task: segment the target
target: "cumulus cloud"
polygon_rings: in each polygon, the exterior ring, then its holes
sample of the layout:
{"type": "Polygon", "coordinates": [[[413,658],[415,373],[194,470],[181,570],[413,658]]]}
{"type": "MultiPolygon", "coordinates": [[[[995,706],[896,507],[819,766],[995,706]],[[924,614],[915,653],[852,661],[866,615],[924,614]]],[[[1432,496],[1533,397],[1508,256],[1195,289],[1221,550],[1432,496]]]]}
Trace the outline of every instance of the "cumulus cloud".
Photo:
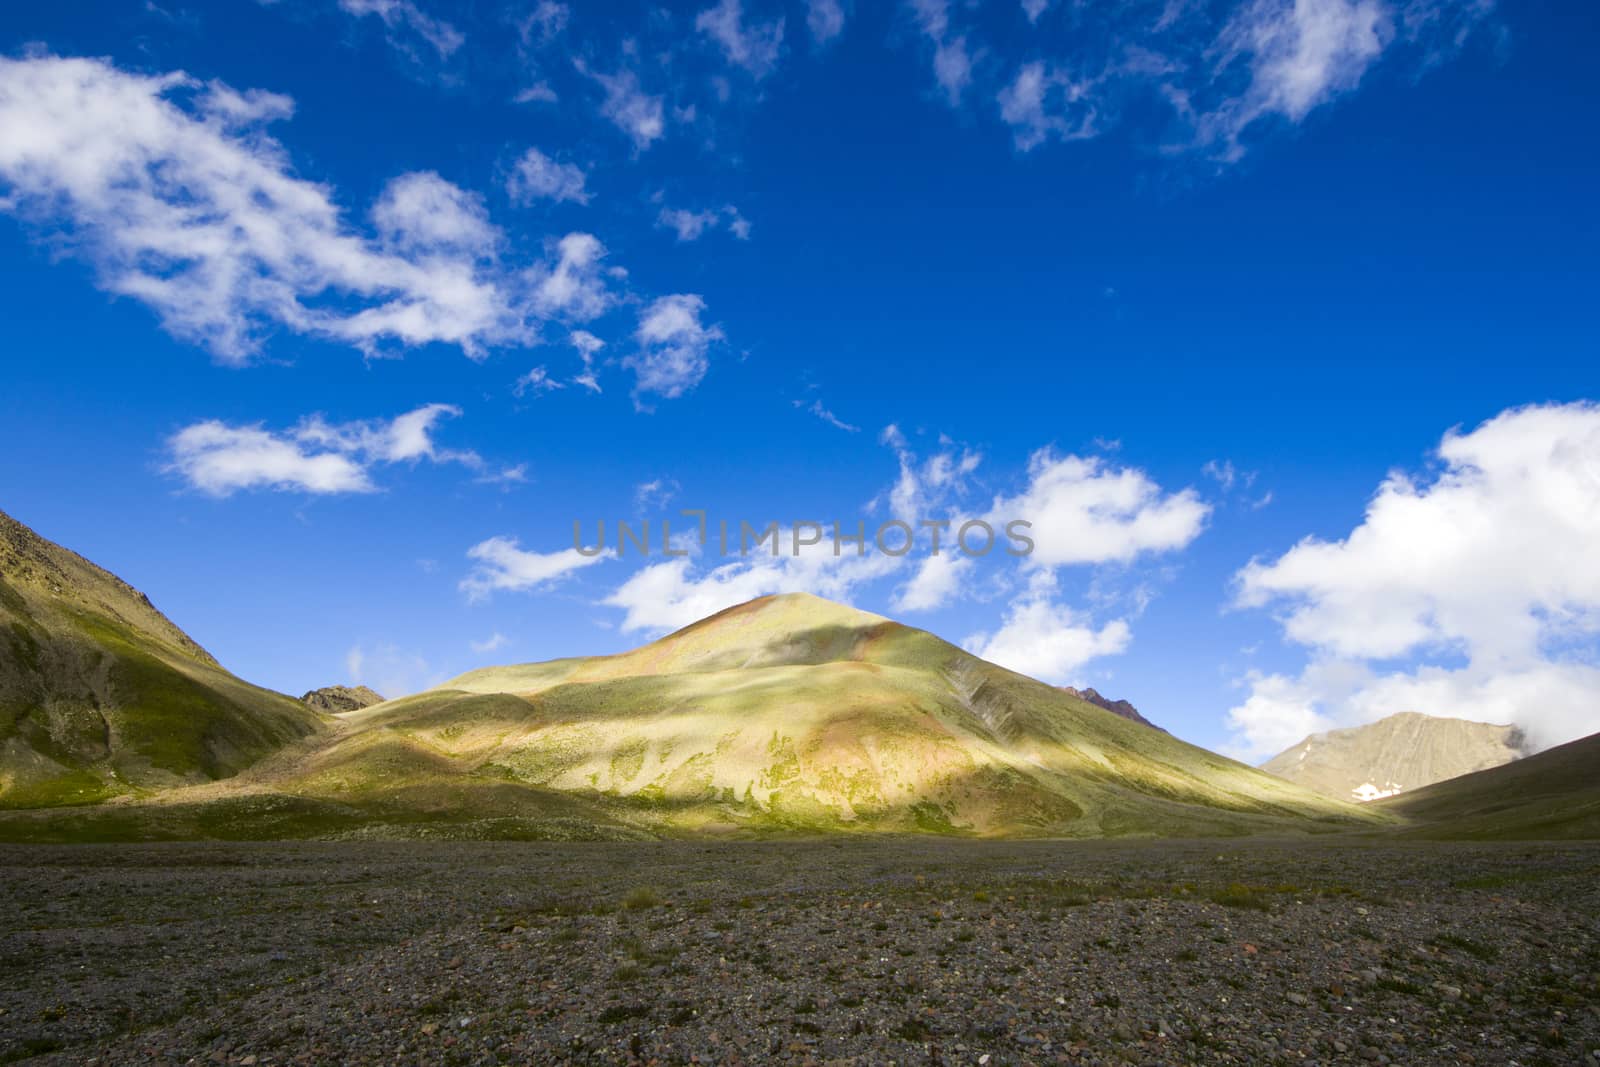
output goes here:
{"type": "Polygon", "coordinates": [[[700,12],[695,21],[696,29],[714,40],[720,47],[729,62],[745,70],[758,80],[771,73],[779,60],[785,23],[781,17],[765,22],[745,23],[740,0],[721,0],[716,6],[700,12]]]}
{"type": "Polygon", "coordinates": [[[1032,522],[1030,533],[1037,546],[1027,560],[1036,567],[1127,562],[1142,554],[1166,552],[1184,548],[1201,533],[1212,509],[1191,487],[1168,493],[1145,472],[1133,467],[1116,467],[1095,456],[1058,455],[1047,447],[1030,457],[1028,487],[1015,496],[995,498],[989,519],[997,524],[1019,518],[1032,522]]]}
{"type": "Polygon", "coordinates": [[[521,549],[516,538],[495,536],[472,546],[466,554],[476,565],[458,585],[472,602],[482,601],[495,591],[527,592],[545,587],[569,574],[607,558],[604,554],[586,556],[572,548],[549,553],[539,553],[521,549]]]}
{"type": "Polygon", "coordinates": [[[1238,752],[1268,756],[1314,728],[1359,723],[1404,710],[1518,724],[1541,747],[1600,730],[1594,695],[1600,682],[1600,559],[1592,547],[1600,542],[1600,405],[1581,403],[1510,409],[1469,432],[1446,433],[1436,452],[1438,467],[1431,480],[1396,471],[1380,485],[1361,522],[1343,541],[1307,538],[1273,561],[1254,561],[1238,573],[1236,602],[1240,607],[1276,609],[1286,639],[1309,650],[1312,660],[1298,676],[1259,674],[1247,678],[1249,697],[1228,715],[1238,752]]]}
{"type": "Polygon", "coordinates": [[[654,300],[641,314],[635,337],[639,345],[638,351],[623,360],[623,365],[636,374],[635,398],[650,393],[668,399],[679,397],[696,386],[709,368],[709,347],[724,337],[719,327],[702,325],[700,318],[706,307],[704,299],[694,294],[672,294],[654,300]]]}
{"type": "Polygon", "coordinates": [[[583,170],[574,164],[557,162],[536,148],[529,148],[515,163],[507,182],[507,192],[514,202],[526,204],[541,200],[587,204],[591,196],[585,189],[586,176],[583,170]]]}
{"type": "Polygon", "coordinates": [[[598,239],[587,233],[573,233],[561,238],[557,244],[554,265],[538,267],[531,272],[534,279],[531,305],[542,315],[582,322],[594,319],[609,309],[614,301],[601,266],[606,250],[598,239]]]}
{"type": "Polygon", "coordinates": [[[225,497],[237,491],[253,489],[296,490],[316,494],[371,492],[377,489],[369,474],[373,465],[426,460],[438,463],[455,462],[479,471],[484,462],[474,451],[442,449],[433,439],[438,422],[461,414],[459,407],[431,403],[390,420],[331,423],[319,415],[310,416],[288,431],[275,432],[258,425],[232,426],[215,419],[188,425],[169,439],[170,471],[182,477],[191,487],[212,496],[225,497]]]}
{"type": "Polygon", "coordinates": [[[955,599],[959,594],[974,565],[972,558],[959,554],[955,551],[943,551],[938,555],[929,555],[920,562],[913,577],[895,593],[892,604],[896,611],[916,612],[933,610],[955,599]]]}
{"type": "Polygon", "coordinates": [[[1034,582],[1028,593],[1011,604],[1000,627],[992,633],[979,633],[967,639],[966,646],[974,654],[1012,670],[1056,685],[1076,682],[1075,672],[1094,659],[1123,652],[1131,642],[1131,630],[1125,619],[1112,620],[1097,629],[1087,617],[1052,598],[1054,583],[1047,580],[1034,582]]]}
{"type": "Polygon", "coordinates": [[[506,243],[476,197],[433,173],[403,174],[387,184],[371,211],[372,234],[361,234],[342,217],[329,187],[296,176],[283,146],[264,131],[267,124],[289,118],[294,106],[286,96],[196,81],[180,73],[152,77],[123,72],[102,61],[45,56],[0,62],[0,207],[36,225],[41,234],[91,263],[104,290],[148,304],[168,331],[234,364],[248,359],[275,329],[372,348],[383,342],[450,344],[477,358],[490,346],[531,344],[542,315],[587,314],[604,305],[596,275],[587,272],[603,251],[589,235],[571,235],[557,245],[558,261],[517,268],[500,261],[506,243]]]}

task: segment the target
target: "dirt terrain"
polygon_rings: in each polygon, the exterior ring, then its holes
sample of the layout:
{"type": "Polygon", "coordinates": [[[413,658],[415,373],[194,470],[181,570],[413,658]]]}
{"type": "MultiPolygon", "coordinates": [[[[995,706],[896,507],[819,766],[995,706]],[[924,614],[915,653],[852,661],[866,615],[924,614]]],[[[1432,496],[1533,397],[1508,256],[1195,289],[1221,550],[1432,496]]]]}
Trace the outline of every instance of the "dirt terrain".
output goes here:
{"type": "Polygon", "coordinates": [[[898,838],[806,842],[570,844],[417,842],[4,846],[0,858],[0,1059],[48,1063],[769,1063],[1361,1063],[1600,1064],[1600,846],[1276,841],[993,843],[898,838]]]}

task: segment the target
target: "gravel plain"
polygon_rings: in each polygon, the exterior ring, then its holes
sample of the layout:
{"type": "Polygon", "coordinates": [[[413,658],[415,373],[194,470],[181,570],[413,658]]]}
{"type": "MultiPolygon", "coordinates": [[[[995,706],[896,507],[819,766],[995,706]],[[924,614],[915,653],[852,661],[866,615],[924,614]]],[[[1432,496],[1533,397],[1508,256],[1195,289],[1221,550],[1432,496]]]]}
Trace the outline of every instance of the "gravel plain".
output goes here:
{"type": "Polygon", "coordinates": [[[580,844],[409,842],[0,846],[0,1062],[124,1064],[522,1064],[526,1063],[1199,1064],[1418,1063],[1600,1065],[1600,846],[1241,840],[1177,842],[986,842],[899,838],[776,842],[580,844]]]}

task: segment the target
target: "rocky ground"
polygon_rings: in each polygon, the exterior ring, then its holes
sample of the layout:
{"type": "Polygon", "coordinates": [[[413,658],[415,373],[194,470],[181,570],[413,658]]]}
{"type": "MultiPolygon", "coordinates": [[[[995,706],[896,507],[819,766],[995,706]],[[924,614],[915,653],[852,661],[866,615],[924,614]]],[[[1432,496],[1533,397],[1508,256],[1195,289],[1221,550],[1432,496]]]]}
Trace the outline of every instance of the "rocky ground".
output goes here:
{"type": "Polygon", "coordinates": [[[1333,842],[1041,843],[852,840],[797,843],[531,844],[389,843],[0,847],[0,1062],[268,1064],[759,1063],[1337,1063],[1600,1064],[1600,847],[1333,842]]]}

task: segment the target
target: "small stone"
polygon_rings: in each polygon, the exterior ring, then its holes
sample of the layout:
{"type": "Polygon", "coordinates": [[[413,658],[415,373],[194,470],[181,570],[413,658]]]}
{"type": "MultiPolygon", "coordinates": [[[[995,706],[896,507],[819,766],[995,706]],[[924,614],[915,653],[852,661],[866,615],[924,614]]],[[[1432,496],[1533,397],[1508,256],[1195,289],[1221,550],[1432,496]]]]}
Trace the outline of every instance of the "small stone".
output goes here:
{"type": "Polygon", "coordinates": [[[1288,992],[1285,997],[1287,1001],[1298,1006],[1304,1006],[1308,1004],[1309,1000],[1307,996],[1303,994],[1295,992],[1288,992]]]}

